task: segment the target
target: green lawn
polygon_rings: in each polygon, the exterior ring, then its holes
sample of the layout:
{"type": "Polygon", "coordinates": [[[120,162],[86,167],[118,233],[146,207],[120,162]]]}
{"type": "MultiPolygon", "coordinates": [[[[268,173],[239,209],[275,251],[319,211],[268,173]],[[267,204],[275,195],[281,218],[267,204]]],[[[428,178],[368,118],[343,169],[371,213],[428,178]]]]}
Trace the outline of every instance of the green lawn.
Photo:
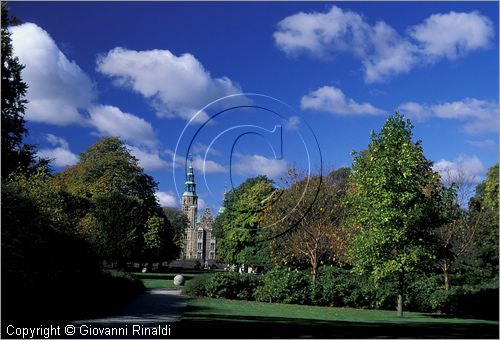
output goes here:
{"type": "Polygon", "coordinates": [[[174,285],[173,280],[175,276],[179,274],[183,275],[186,280],[186,282],[192,279],[197,276],[201,275],[205,275],[205,273],[200,273],[194,272],[192,273],[133,273],[133,276],[141,280],[146,288],[150,289],[153,288],[159,288],[180,289],[181,287],[174,285]]]}
{"type": "Polygon", "coordinates": [[[289,337],[356,338],[386,337],[466,338],[498,338],[498,322],[481,320],[449,318],[439,315],[416,313],[405,313],[404,318],[398,318],[395,311],[381,311],[346,308],[321,307],[262,303],[219,299],[199,298],[191,299],[176,332],[178,337],[231,338],[235,337],[254,338],[289,337]]]}

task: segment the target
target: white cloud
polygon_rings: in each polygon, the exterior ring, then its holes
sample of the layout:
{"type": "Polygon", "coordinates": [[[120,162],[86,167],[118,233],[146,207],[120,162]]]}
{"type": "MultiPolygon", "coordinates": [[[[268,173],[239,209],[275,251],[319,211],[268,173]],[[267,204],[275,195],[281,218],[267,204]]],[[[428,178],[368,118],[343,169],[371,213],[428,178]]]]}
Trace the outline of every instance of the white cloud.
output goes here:
{"type": "Polygon", "coordinates": [[[371,38],[370,42],[372,50],[362,57],[362,63],[365,73],[365,81],[368,83],[380,82],[385,80],[390,76],[409,72],[419,60],[415,54],[416,50],[415,46],[401,37],[392,27],[383,22],[378,22],[372,29],[370,34],[371,38]]]}
{"type": "Polygon", "coordinates": [[[279,160],[272,158],[267,158],[263,156],[254,154],[255,155],[251,155],[235,154],[235,161],[232,166],[235,173],[244,176],[248,176],[265,175],[271,178],[277,178],[282,175],[286,173],[287,169],[286,163],[284,159],[279,160]]]}
{"type": "Polygon", "coordinates": [[[199,197],[198,198],[198,211],[202,211],[202,209],[205,209],[206,205],[207,207],[205,200],[203,198],[199,197]]]}
{"type": "Polygon", "coordinates": [[[456,119],[464,122],[464,131],[469,134],[478,134],[498,131],[498,104],[492,101],[481,100],[473,98],[466,98],[460,101],[440,103],[432,105],[420,104],[413,102],[404,103],[400,105],[401,112],[421,121],[433,117],[437,117],[443,119],[456,119]]]}
{"type": "Polygon", "coordinates": [[[475,50],[489,47],[494,34],[491,21],[477,12],[437,14],[432,15],[421,24],[409,27],[404,35],[399,34],[396,30],[382,20],[370,25],[363,16],[355,12],[332,6],[326,13],[313,12],[309,13],[302,12],[286,17],[277,24],[277,30],[273,35],[277,47],[289,55],[296,55],[303,52],[319,58],[331,57],[338,53],[350,53],[362,63],[366,83],[381,82],[392,76],[408,72],[418,64],[435,62],[442,58],[455,59],[475,50]]]}
{"type": "Polygon", "coordinates": [[[60,168],[76,164],[79,160],[78,156],[70,151],[68,142],[64,139],[60,137],[56,136],[52,134],[46,134],[46,140],[52,145],[56,148],[45,148],[41,149],[36,153],[39,158],[47,159],[51,160],[56,167],[60,168]]]}
{"type": "Polygon", "coordinates": [[[381,114],[384,112],[368,103],[358,103],[352,99],[346,97],[340,89],[332,86],[324,86],[301,98],[301,108],[327,112],[334,114],[349,115],[372,115],[381,114]]]}
{"type": "Polygon", "coordinates": [[[433,170],[439,173],[444,182],[448,185],[454,182],[464,182],[464,184],[479,183],[485,171],[485,169],[480,159],[476,156],[461,155],[452,161],[442,159],[433,165],[433,170]]]}
{"type": "Polygon", "coordinates": [[[484,140],[481,140],[477,141],[467,140],[466,142],[474,147],[481,149],[494,149],[497,147],[497,143],[494,140],[488,139],[484,140]]]}
{"type": "Polygon", "coordinates": [[[197,170],[203,173],[222,173],[226,172],[226,168],[222,165],[214,161],[208,159],[204,161],[204,159],[200,156],[198,155],[193,157],[193,167],[197,170]]]}
{"type": "Polygon", "coordinates": [[[491,41],[494,35],[493,26],[489,19],[475,11],[468,13],[459,13],[452,11],[446,14],[435,14],[426,19],[422,24],[414,26],[409,29],[410,35],[421,44],[421,52],[433,59],[444,57],[453,60],[474,50],[489,47],[491,41]]]}
{"type": "Polygon", "coordinates": [[[418,121],[423,121],[431,117],[432,113],[429,107],[420,104],[415,102],[406,102],[404,103],[399,105],[399,110],[407,116],[412,118],[418,121]]]}
{"type": "Polygon", "coordinates": [[[46,135],[46,139],[51,145],[55,146],[59,146],[65,149],[69,149],[69,143],[63,138],[56,136],[52,134],[48,134],[46,135]]]}
{"type": "Polygon", "coordinates": [[[177,199],[174,193],[170,191],[166,192],[159,191],[154,194],[157,198],[161,207],[177,207],[177,199]]]}
{"type": "Polygon", "coordinates": [[[365,48],[369,26],[359,14],[347,10],[345,11],[333,5],[327,13],[317,13],[319,12],[307,13],[302,12],[287,17],[278,23],[278,29],[273,35],[277,46],[286,53],[290,55],[296,54],[303,51],[319,57],[325,56],[334,51],[348,51],[358,55],[363,55],[365,48]]]}
{"type": "Polygon", "coordinates": [[[139,164],[147,171],[152,171],[164,169],[168,166],[167,162],[160,158],[159,152],[144,149],[129,145],[127,145],[128,149],[129,149],[131,154],[139,160],[139,164]]]}
{"type": "Polygon", "coordinates": [[[191,146],[191,152],[194,154],[201,154],[205,155],[206,151],[208,155],[219,156],[221,155],[221,152],[216,149],[212,146],[211,146],[209,150],[208,147],[210,146],[202,143],[200,143],[199,142],[191,146]],[[208,150],[208,152],[207,152],[207,148],[208,150]]]}
{"type": "Polygon", "coordinates": [[[38,26],[32,23],[26,23],[18,26],[11,27],[14,54],[19,57],[20,62],[26,66],[23,72],[23,79],[29,86],[27,94],[26,120],[30,121],[48,123],[62,126],[72,124],[85,124],[85,120],[79,111],[90,106],[95,96],[94,85],[90,79],[74,61],[69,61],[66,56],[62,53],[48,33],[38,26]]]}
{"type": "Polygon", "coordinates": [[[90,118],[90,124],[96,128],[101,135],[108,136],[119,136],[125,140],[133,142],[140,145],[154,146],[156,143],[156,138],[151,124],[141,118],[129,113],[123,112],[118,107],[107,105],[99,105],[91,107],[89,110],[90,118]]]}
{"type": "Polygon", "coordinates": [[[284,126],[285,130],[292,131],[297,130],[301,123],[301,120],[299,116],[292,116],[287,120],[285,121],[284,126]]]}
{"type": "Polygon", "coordinates": [[[461,101],[445,103],[432,106],[432,110],[436,115],[438,117],[448,119],[460,119],[465,120],[464,129],[467,133],[474,134],[485,132],[491,132],[498,131],[498,104],[490,101],[480,100],[473,98],[467,98],[461,101]]]}
{"type": "MultiPolygon", "coordinates": [[[[111,50],[105,55],[98,58],[97,63],[97,70],[102,73],[114,79],[116,85],[130,88],[149,99],[160,117],[180,117],[186,120],[191,119],[197,111],[214,100],[224,96],[241,92],[241,88],[230,79],[226,77],[214,78],[193,55],[186,53],[180,56],[176,56],[167,50],[134,51],[118,47],[111,50]]],[[[204,121],[208,116],[203,111],[195,121],[204,121]]]]}

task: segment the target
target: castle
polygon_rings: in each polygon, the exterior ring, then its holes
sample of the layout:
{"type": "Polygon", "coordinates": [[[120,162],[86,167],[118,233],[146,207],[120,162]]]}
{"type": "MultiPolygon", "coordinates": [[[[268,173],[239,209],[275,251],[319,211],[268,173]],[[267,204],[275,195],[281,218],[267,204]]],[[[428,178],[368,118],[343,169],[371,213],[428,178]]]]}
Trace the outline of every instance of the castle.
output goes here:
{"type": "Polygon", "coordinates": [[[181,260],[197,260],[202,264],[215,262],[216,248],[216,242],[215,237],[212,232],[212,227],[214,219],[209,208],[205,208],[203,215],[199,219],[198,212],[198,197],[196,193],[196,185],[192,162],[191,160],[189,166],[186,176],[185,189],[182,198],[182,210],[188,216],[189,224],[185,231],[184,242],[181,252],[181,260]]]}

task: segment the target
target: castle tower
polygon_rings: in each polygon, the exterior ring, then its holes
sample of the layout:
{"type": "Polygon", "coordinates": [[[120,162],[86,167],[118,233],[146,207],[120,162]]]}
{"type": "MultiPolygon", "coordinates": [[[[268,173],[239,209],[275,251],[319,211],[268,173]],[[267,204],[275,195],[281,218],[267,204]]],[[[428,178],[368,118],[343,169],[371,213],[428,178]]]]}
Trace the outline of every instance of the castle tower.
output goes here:
{"type": "Polygon", "coordinates": [[[227,206],[227,183],[225,183],[223,197],[223,201],[222,205],[219,209],[218,213],[221,214],[224,212],[227,206]]]}
{"type": "Polygon", "coordinates": [[[192,259],[196,257],[196,252],[194,249],[194,245],[196,241],[194,237],[195,232],[196,220],[198,209],[198,197],[196,193],[196,187],[194,173],[192,163],[192,159],[190,158],[188,170],[186,176],[185,186],[185,190],[182,196],[182,209],[188,218],[189,222],[189,226],[186,230],[185,239],[185,243],[183,251],[183,258],[188,259],[192,259]]]}

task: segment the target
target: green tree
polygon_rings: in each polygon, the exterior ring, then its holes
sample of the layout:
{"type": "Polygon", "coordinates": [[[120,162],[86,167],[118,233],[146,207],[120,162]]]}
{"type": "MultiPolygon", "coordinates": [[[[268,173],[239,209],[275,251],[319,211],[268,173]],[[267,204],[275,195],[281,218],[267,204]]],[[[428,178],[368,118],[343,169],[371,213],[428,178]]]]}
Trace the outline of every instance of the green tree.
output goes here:
{"type": "MultiPolygon", "coordinates": [[[[154,194],[157,184],[151,176],[147,175],[139,165],[137,159],[131,155],[125,145],[119,138],[109,137],[101,140],[90,147],[81,154],[79,162],[56,175],[55,182],[61,189],[90,202],[90,207],[83,218],[79,222],[79,231],[87,238],[102,257],[121,266],[130,261],[141,261],[144,254],[151,254],[151,248],[144,249],[144,233],[147,232],[148,220],[155,216],[163,219],[163,213],[154,194]]],[[[160,233],[170,239],[161,241],[167,243],[172,241],[173,233],[160,233]]],[[[167,250],[176,253],[176,247],[170,246],[167,250]]]]}
{"type": "Polygon", "coordinates": [[[459,263],[461,266],[460,271],[464,273],[467,278],[466,283],[473,284],[479,284],[491,279],[498,278],[499,248],[499,203],[498,199],[499,191],[499,167],[497,163],[488,170],[486,179],[476,187],[476,193],[471,199],[469,205],[469,223],[478,225],[475,233],[471,248],[467,255],[459,263]]]}
{"type": "Polygon", "coordinates": [[[65,197],[50,184],[50,178],[42,171],[31,174],[17,170],[11,173],[2,184],[2,226],[1,230],[2,274],[2,304],[4,320],[26,323],[32,321],[36,323],[55,318],[61,319],[63,314],[75,316],[75,310],[83,309],[85,297],[90,300],[92,295],[86,292],[90,283],[94,285],[101,274],[97,256],[91,249],[88,243],[73,234],[75,212],[72,205],[64,200],[72,201],[70,197],[65,197]],[[74,289],[80,292],[75,298],[74,289]],[[54,307],[47,310],[47,305],[54,307]],[[24,307],[30,304],[30,308],[24,307]]]}
{"type": "Polygon", "coordinates": [[[217,255],[219,260],[229,263],[249,263],[259,265],[267,265],[269,262],[269,253],[268,242],[262,237],[261,220],[261,216],[267,200],[274,191],[273,182],[265,176],[259,176],[257,177],[248,179],[238,187],[226,194],[226,208],[224,212],[217,216],[214,222],[214,233],[217,239],[217,255]]]}
{"type": "Polygon", "coordinates": [[[149,210],[152,209],[158,211],[159,207],[154,194],[157,184],[151,176],[147,175],[139,165],[137,159],[131,155],[123,142],[118,137],[108,137],[100,140],[83,152],[80,156],[80,161],[76,164],[67,168],[57,175],[57,182],[65,189],[74,194],[90,198],[93,198],[108,194],[113,191],[118,191],[124,194],[138,198],[149,210]]]}
{"type": "Polygon", "coordinates": [[[163,209],[163,213],[170,223],[173,233],[173,241],[176,246],[180,249],[183,245],[185,235],[185,231],[189,224],[189,221],[185,213],[178,209],[170,207],[165,207],[161,209],[163,209]]]}
{"type": "Polygon", "coordinates": [[[11,40],[11,34],[8,29],[9,26],[15,24],[18,20],[9,16],[7,3],[2,1],[1,6],[1,115],[1,155],[2,159],[1,174],[2,178],[6,178],[15,169],[20,166],[28,168],[34,165],[34,146],[22,142],[27,133],[25,126],[24,114],[27,101],[25,97],[28,85],[23,81],[21,73],[24,67],[19,61],[18,57],[14,56],[11,40]]]}
{"type": "Polygon", "coordinates": [[[443,190],[438,174],[431,169],[431,162],[424,157],[421,143],[412,141],[412,123],[397,112],[388,118],[380,133],[372,133],[368,150],[355,154],[352,173],[350,177],[351,183],[347,200],[349,208],[349,223],[353,231],[352,246],[349,251],[354,270],[361,272],[368,272],[372,278],[376,280],[393,275],[398,276],[398,315],[402,316],[403,296],[405,285],[405,274],[414,271],[419,265],[433,258],[434,239],[431,234],[431,229],[442,224],[440,212],[443,190]]]}
{"type": "Polygon", "coordinates": [[[168,219],[163,216],[151,216],[147,221],[145,225],[144,238],[144,250],[146,255],[146,259],[151,263],[156,261],[161,266],[164,261],[169,262],[177,257],[179,253],[180,247],[179,245],[175,243],[174,230],[168,219]]]}
{"type": "Polygon", "coordinates": [[[94,200],[94,206],[91,213],[96,223],[87,235],[98,251],[99,255],[111,263],[115,264],[120,268],[124,268],[127,261],[140,259],[144,243],[143,236],[144,226],[146,222],[142,204],[137,198],[126,195],[118,191],[114,191],[108,194],[100,196],[94,200]]]}

